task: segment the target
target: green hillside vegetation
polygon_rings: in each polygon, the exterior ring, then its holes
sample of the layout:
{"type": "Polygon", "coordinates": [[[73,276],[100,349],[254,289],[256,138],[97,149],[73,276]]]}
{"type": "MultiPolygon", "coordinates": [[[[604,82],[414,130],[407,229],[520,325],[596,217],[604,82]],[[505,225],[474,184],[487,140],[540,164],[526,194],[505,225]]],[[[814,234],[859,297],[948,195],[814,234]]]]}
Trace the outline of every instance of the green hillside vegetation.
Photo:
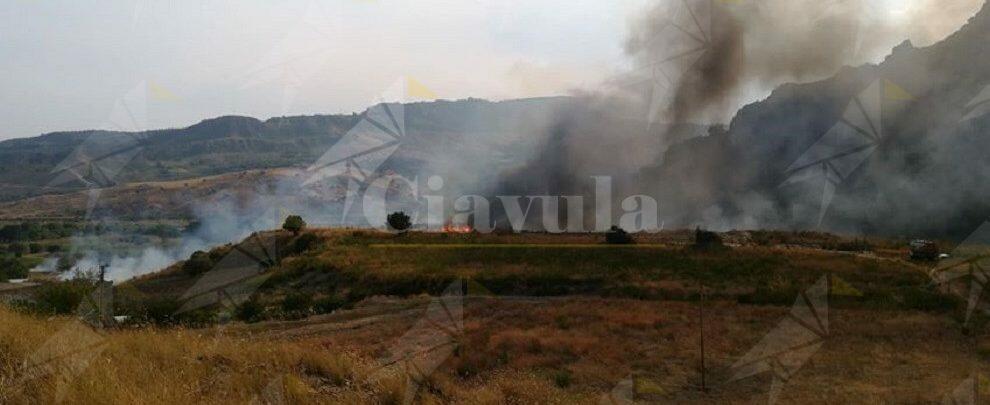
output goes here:
{"type": "MultiPolygon", "coordinates": [[[[682,231],[638,236],[635,245],[610,245],[598,234],[553,235],[549,234],[453,234],[412,232],[402,236],[375,231],[309,230],[296,237],[285,231],[258,234],[272,246],[278,245],[280,259],[267,272],[267,277],[249,304],[262,308],[253,320],[291,318],[328,312],[376,296],[412,297],[422,294],[438,295],[453,281],[464,280],[496,296],[560,297],[573,295],[646,300],[695,301],[702,287],[709,298],[758,305],[791,305],[797,294],[822,276],[836,276],[858,289],[856,297],[841,297],[836,306],[875,310],[918,310],[951,313],[961,304],[956,297],[936,290],[927,274],[927,264],[904,261],[907,249],[897,241],[881,242],[870,253],[839,248],[862,246],[866,241],[811,233],[799,234],[777,233],[776,238],[803,243],[805,247],[769,245],[764,234],[738,233],[727,237],[743,244],[727,251],[706,252],[687,249],[688,238],[682,231]],[[302,294],[307,308],[283,304],[287,300],[299,302],[302,294]]],[[[178,309],[181,295],[211,268],[222,268],[221,258],[239,252],[230,245],[194,256],[157,274],[142,277],[124,285],[131,295],[130,314],[141,315],[143,300],[178,309]]],[[[210,309],[201,314],[185,314],[198,323],[211,315],[210,309]]]]}

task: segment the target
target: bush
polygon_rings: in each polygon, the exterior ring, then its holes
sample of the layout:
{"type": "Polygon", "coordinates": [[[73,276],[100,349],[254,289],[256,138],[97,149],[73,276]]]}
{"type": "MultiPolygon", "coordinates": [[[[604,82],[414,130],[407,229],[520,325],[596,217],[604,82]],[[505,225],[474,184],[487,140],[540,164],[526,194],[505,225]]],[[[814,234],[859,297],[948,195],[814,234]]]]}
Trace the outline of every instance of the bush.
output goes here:
{"type": "Polygon", "coordinates": [[[7,250],[11,253],[18,257],[22,256],[23,254],[28,252],[28,248],[25,244],[21,243],[13,243],[7,246],[7,250]]]}
{"type": "Polygon", "coordinates": [[[722,239],[717,233],[703,230],[699,228],[696,228],[695,235],[695,241],[692,247],[696,250],[705,251],[714,251],[726,249],[722,239]]]}
{"type": "Polygon", "coordinates": [[[62,248],[61,245],[55,244],[50,244],[45,247],[45,250],[49,253],[55,253],[60,252],[62,248]]]}
{"type": "Polygon", "coordinates": [[[235,317],[240,320],[246,322],[257,322],[261,320],[265,310],[264,306],[256,298],[252,298],[238,306],[235,312],[235,317]]]}
{"type": "Polygon", "coordinates": [[[346,305],[346,301],[339,297],[335,296],[328,296],[319,299],[314,302],[313,305],[314,312],[317,314],[323,314],[330,313],[346,305]]]}
{"type": "Polygon", "coordinates": [[[827,244],[823,247],[828,250],[833,250],[845,252],[866,252],[872,250],[872,245],[867,240],[858,238],[850,241],[843,241],[832,244],[827,244]]]}
{"type": "Polygon", "coordinates": [[[785,306],[793,304],[796,298],[800,294],[800,290],[792,286],[761,286],[751,293],[741,295],[737,297],[737,302],[741,304],[756,305],[774,305],[785,306]]]}
{"type": "Polygon", "coordinates": [[[170,325],[175,323],[176,319],[175,314],[181,307],[180,302],[174,298],[162,297],[156,297],[143,300],[135,306],[131,315],[138,319],[143,320],[160,325],[170,325]]]}
{"type": "Polygon", "coordinates": [[[11,279],[20,279],[27,278],[30,270],[20,259],[7,255],[0,256],[0,282],[5,282],[11,279]]]}
{"type": "Polygon", "coordinates": [[[56,267],[59,272],[64,272],[68,271],[74,267],[77,261],[75,258],[68,254],[64,254],[57,259],[56,267]]]}
{"type": "Polygon", "coordinates": [[[213,268],[214,264],[212,258],[205,252],[201,251],[197,251],[192,254],[188,260],[184,262],[182,268],[185,273],[191,276],[195,276],[206,272],[213,268]]]}
{"type": "Polygon", "coordinates": [[[621,228],[617,226],[612,226],[610,230],[606,232],[606,243],[611,244],[629,244],[633,243],[632,237],[626,231],[621,228]]]}
{"type": "Polygon", "coordinates": [[[37,289],[34,295],[35,302],[32,309],[40,313],[61,315],[74,313],[82,302],[84,298],[92,292],[94,288],[92,282],[85,280],[71,280],[71,281],[48,283],[44,284],[37,289]]]}
{"type": "Polygon", "coordinates": [[[41,243],[30,243],[29,246],[29,252],[33,254],[40,253],[41,253],[43,249],[43,245],[39,244],[41,243]]]}
{"type": "Polygon", "coordinates": [[[408,215],[401,211],[397,211],[387,216],[387,224],[390,229],[400,232],[404,232],[408,230],[411,226],[411,219],[408,215]]]}
{"type": "Polygon", "coordinates": [[[569,387],[572,383],[573,378],[571,373],[567,370],[559,370],[554,373],[554,384],[559,388],[563,389],[569,387]]]}
{"type": "Polygon", "coordinates": [[[951,295],[943,294],[927,286],[920,288],[911,288],[902,292],[902,299],[906,308],[911,309],[936,312],[943,311],[950,311],[964,306],[958,297],[951,295]]]}
{"type": "Polygon", "coordinates": [[[283,300],[281,304],[282,310],[289,313],[308,312],[312,306],[313,302],[312,295],[300,292],[295,292],[287,295],[283,300]]]}
{"type": "Polygon", "coordinates": [[[314,233],[305,233],[296,238],[289,247],[287,253],[291,255],[296,255],[314,248],[319,243],[319,239],[314,233]]]}
{"type": "Polygon", "coordinates": [[[289,215],[286,219],[282,227],[283,229],[291,232],[295,235],[297,235],[305,228],[306,224],[304,220],[300,216],[296,215],[289,215]]]}

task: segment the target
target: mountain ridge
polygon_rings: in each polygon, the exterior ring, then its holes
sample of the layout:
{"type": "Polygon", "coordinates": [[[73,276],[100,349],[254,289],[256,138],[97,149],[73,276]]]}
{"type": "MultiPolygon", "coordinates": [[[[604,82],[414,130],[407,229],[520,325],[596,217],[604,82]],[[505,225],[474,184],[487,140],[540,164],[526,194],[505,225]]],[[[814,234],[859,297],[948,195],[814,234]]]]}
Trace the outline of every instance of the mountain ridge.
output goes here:
{"type": "MultiPolygon", "coordinates": [[[[85,184],[53,184],[55,169],[73,153],[88,149],[106,150],[125,149],[125,144],[140,143],[139,151],[112,180],[116,182],[129,182],[191,178],[243,170],[308,165],[357,124],[363,114],[308,115],[269,118],[263,121],[252,117],[228,115],[206,119],[186,127],[132,132],[93,130],[52,132],[34,137],[0,141],[0,183],[5,185],[0,200],[11,200],[44,194],[69,192],[86,188],[85,184]]],[[[406,131],[418,138],[434,136],[456,136],[439,133],[453,131],[465,136],[470,133],[497,132],[511,132],[573,101],[571,97],[542,97],[514,100],[492,101],[473,99],[404,103],[406,131]]],[[[400,150],[396,159],[404,158],[400,150]]]]}

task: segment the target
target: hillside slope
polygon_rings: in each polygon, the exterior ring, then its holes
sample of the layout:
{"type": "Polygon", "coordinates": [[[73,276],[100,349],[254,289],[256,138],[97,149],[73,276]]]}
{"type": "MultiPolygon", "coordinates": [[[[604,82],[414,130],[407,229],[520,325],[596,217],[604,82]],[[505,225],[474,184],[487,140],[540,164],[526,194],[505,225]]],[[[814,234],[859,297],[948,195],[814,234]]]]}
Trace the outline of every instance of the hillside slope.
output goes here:
{"type": "Polygon", "coordinates": [[[963,237],[990,215],[990,161],[984,152],[990,145],[990,119],[983,103],[990,95],[990,61],[978,56],[990,53],[990,6],[986,6],[962,28],[941,42],[920,49],[905,41],[880,64],[845,68],[833,77],[816,83],[783,85],[765,99],[740,109],[725,135],[692,140],[670,149],[661,167],[653,171],[670,212],[681,214],[680,222],[691,224],[701,219],[716,228],[750,227],[822,228],[840,231],[910,235],[924,234],[963,237]]]}
{"type": "MultiPolygon", "coordinates": [[[[363,114],[284,117],[260,121],[250,117],[228,116],[206,120],[186,128],[158,130],[135,133],[100,131],[61,132],[30,138],[9,140],[0,143],[0,200],[9,200],[44,194],[77,190],[87,187],[83,182],[59,180],[60,163],[81,152],[84,159],[105,160],[99,168],[108,172],[100,186],[137,182],[184,179],[252,169],[283,167],[308,167],[362,119],[363,114]]],[[[541,98],[496,102],[477,100],[423,102],[403,105],[400,120],[408,139],[385,166],[400,172],[409,172],[433,157],[431,149],[439,145],[463,145],[482,140],[520,134],[541,126],[556,109],[569,103],[569,98],[541,98]]]]}

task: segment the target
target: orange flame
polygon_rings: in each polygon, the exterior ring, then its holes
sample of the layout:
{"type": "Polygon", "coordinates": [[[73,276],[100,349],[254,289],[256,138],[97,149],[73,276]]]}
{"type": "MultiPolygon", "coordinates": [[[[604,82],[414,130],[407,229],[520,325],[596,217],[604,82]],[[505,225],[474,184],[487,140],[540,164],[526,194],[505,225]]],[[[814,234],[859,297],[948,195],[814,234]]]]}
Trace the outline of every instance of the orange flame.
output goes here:
{"type": "Polygon", "coordinates": [[[442,232],[447,233],[470,233],[474,231],[470,226],[466,225],[454,225],[448,223],[442,228],[442,232]]]}

